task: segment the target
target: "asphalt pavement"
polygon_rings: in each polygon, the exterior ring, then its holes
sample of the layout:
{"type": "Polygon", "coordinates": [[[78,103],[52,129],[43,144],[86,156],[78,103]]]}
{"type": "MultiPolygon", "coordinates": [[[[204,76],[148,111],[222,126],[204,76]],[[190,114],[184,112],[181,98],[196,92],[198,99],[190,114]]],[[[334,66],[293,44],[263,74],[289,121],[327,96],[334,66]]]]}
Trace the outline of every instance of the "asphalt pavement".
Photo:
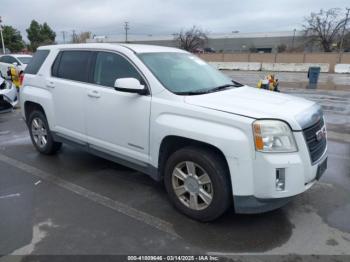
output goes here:
{"type": "Polygon", "coordinates": [[[51,156],[40,155],[32,146],[26,126],[20,115],[20,108],[0,116],[0,255],[13,254],[17,255],[90,254],[204,254],[228,257],[235,255],[286,255],[290,254],[305,255],[350,255],[350,122],[349,118],[350,91],[324,90],[307,90],[291,87],[282,87],[283,91],[318,101],[324,108],[329,131],[329,162],[327,171],[318,183],[308,191],[296,197],[286,206],[278,210],[263,214],[253,215],[237,215],[231,210],[221,218],[211,223],[201,223],[187,218],[174,209],[168,200],[163,186],[145,175],[66,145],[62,149],[57,155],[51,156]]]}

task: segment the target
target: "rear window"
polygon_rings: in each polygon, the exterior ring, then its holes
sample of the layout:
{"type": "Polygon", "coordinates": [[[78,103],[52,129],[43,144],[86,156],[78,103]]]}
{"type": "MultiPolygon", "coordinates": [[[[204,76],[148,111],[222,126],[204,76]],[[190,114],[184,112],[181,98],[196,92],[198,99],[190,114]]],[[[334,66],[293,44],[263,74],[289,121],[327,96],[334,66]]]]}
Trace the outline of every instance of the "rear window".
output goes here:
{"type": "Polygon", "coordinates": [[[52,75],[56,77],[83,82],[88,82],[89,74],[89,63],[92,52],[90,51],[62,51],[57,58],[53,66],[52,71],[52,75]]]}
{"type": "Polygon", "coordinates": [[[26,68],[24,73],[27,74],[37,74],[39,70],[49,53],[49,50],[38,50],[34,55],[32,59],[26,68]]]}
{"type": "Polygon", "coordinates": [[[0,58],[0,62],[5,63],[7,63],[8,59],[8,56],[1,56],[0,58]]]}
{"type": "Polygon", "coordinates": [[[29,64],[32,58],[30,57],[17,57],[17,58],[21,63],[25,64],[29,64]]]}

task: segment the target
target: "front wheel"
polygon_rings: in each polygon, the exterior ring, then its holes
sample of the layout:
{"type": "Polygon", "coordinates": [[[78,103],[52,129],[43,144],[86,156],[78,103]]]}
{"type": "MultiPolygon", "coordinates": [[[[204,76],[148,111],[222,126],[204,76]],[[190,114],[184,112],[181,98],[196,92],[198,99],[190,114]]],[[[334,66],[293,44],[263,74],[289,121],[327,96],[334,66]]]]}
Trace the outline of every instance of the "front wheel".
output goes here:
{"type": "Polygon", "coordinates": [[[228,208],[232,202],[231,186],[225,161],[216,153],[206,149],[193,147],[187,147],[177,151],[170,156],[166,164],[164,178],[165,185],[170,198],[174,205],[182,212],[188,216],[197,220],[204,221],[210,221],[215,219],[222,215],[228,208]]]}
{"type": "Polygon", "coordinates": [[[35,111],[30,114],[28,121],[28,125],[31,138],[32,142],[35,147],[40,153],[50,155],[56,153],[60,148],[62,144],[58,142],[55,142],[50,131],[45,115],[40,111],[35,111]]]}

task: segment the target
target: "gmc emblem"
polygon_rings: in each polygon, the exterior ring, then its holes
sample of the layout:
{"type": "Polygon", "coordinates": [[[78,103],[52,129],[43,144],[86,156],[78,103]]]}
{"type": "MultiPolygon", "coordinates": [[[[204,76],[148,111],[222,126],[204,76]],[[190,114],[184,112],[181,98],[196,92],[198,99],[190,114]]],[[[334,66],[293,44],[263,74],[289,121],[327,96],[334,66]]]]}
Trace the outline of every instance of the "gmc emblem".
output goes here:
{"type": "Polygon", "coordinates": [[[322,139],[326,138],[326,132],[327,134],[326,129],[326,128],[324,125],[320,130],[316,132],[316,139],[317,141],[321,141],[322,139]]]}

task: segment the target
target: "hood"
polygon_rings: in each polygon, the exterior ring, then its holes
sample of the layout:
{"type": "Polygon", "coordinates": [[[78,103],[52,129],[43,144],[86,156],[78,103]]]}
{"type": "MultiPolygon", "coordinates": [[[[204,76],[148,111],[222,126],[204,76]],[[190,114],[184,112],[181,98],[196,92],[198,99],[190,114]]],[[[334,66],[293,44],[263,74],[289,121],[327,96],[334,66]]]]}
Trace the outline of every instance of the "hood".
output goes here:
{"type": "MultiPolygon", "coordinates": [[[[223,91],[200,95],[186,96],[185,99],[185,103],[206,108],[244,116],[256,119],[262,119],[266,118],[283,120],[289,123],[293,130],[300,130],[310,123],[305,123],[305,120],[310,118],[310,114],[315,114],[315,102],[310,101],[302,98],[261,89],[245,86],[237,88],[230,89],[223,91]],[[304,120],[302,124],[300,119],[304,120]]],[[[320,111],[317,107],[316,112],[320,111]]]]}

